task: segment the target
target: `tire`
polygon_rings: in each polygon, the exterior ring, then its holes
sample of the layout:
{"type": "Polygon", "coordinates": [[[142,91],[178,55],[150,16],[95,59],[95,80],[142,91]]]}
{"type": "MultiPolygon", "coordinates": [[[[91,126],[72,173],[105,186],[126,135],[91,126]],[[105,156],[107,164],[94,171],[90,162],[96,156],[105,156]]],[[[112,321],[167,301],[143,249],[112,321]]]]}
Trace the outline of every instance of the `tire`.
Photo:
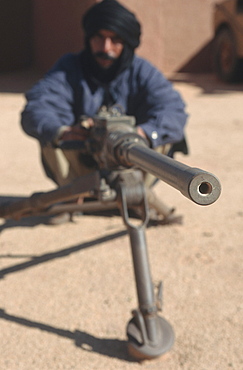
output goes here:
{"type": "Polygon", "coordinates": [[[214,68],[216,73],[221,80],[225,82],[236,82],[240,80],[242,76],[242,61],[238,58],[237,53],[236,43],[234,37],[232,33],[229,29],[223,29],[217,33],[215,37],[214,58],[214,68]]]}

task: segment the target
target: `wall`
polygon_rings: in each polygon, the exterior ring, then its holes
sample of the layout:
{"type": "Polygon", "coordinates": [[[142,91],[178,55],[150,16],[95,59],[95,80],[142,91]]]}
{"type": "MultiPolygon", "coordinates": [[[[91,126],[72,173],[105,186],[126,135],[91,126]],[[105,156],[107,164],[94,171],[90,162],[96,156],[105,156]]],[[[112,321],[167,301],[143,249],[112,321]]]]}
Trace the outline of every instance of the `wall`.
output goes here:
{"type": "Polygon", "coordinates": [[[33,12],[34,26],[34,57],[36,64],[41,70],[45,71],[62,55],[67,52],[77,52],[83,47],[83,33],[81,27],[81,16],[87,8],[93,4],[95,0],[33,0],[34,2],[33,12]]]}
{"type": "Polygon", "coordinates": [[[8,71],[29,66],[32,61],[32,35],[31,30],[32,26],[31,19],[31,0],[0,0],[0,51],[1,49],[0,58],[0,71],[8,71]]]}
{"type": "MultiPolygon", "coordinates": [[[[0,44],[2,52],[0,63],[0,71],[4,63],[13,69],[23,66],[27,66],[32,56],[37,67],[45,71],[63,54],[67,52],[77,52],[83,47],[83,36],[80,24],[82,15],[87,8],[100,0],[0,0],[0,30],[5,26],[4,32],[0,32],[0,44]],[[29,31],[32,24],[32,32],[29,31]]],[[[210,45],[213,35],[212,18],[213,6],[218,0],[119,0],[126,6],[135,13],[142,24],[143,33],[142,38],[142,45],[138,48],[137,53],[146,58],[166,72],[183,71],[201,72],[210,70],[210,45]]]]}
{"type": "Polygon", "coordinates": [[[211,68],[210,59],[210,45],[213,35],[212,19],[213,11],[213,7],[217,0],[153,0],[149,2],[146,0],[121,0],[122,3],[131,9],[137,14],[143,25],[144,34],[142,47],[138,50],[139,54],[148,58],[156,65],[167,72],[183,70],[184,71],[193,71],[198,72],[207,71],[211,68]]]}
{"type": "Polygon", "coordinates": [[[186,66],[190,67],[190,70],[194,69],[200,71],[208,70],[210,67],[210,56],[209,51],[210,43],[213,37],[213,28],[212,19],[215,0],[182,0],[175,0],[171,1],[163,1],[163,13],[167,15],[164,18],[164,29],[166,37],[164,37],[164,47],[166,51],[166,57],[163,62],[164,68],[167,70],[187,70],[186,66]],[[194,59],[194,63],[190,62],[194,59]]]}
{"type": "Polygon", "coordinates": [[[145,57],[159,67],[163,67],[166,59],[164,44],[165,44],[165,32],[164,13],[163,8],[164,0],[154,0],[150,1],[144,0],[121,0],[121,3],[127,7],[127,8],[135,13],[142,26],[142,31],[141,46],[137,49],[137,53],[141,56],[145,57]]]}

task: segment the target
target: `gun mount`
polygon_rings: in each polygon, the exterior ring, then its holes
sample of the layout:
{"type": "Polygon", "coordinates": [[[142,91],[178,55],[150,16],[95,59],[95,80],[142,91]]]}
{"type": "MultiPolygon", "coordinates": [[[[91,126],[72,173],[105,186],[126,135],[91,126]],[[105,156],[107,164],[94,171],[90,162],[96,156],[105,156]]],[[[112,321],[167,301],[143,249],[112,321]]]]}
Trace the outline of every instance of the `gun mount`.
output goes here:
{"type": "Polygon", "coordinates": [[[77,149],[85,154],[91,155],[97,163],[97,170],[77,179],[72,183],[49,192],[43,193],[35,193],[28,198],[12,203],[0,206],[0,217],[17,219],[29,215],[44,213],[49,215],[66,211],[73,212],[77,210],[85,211],[102,210],[118,207],[129,235],[131,248],[138,302],[138,308],[133,311],[133,316],[127,326],[128,346],[130,354],[138,360],[152,359],[165,353],[172,347],[174,340],[174,332],[170,324],[158,314],[162,306],[162,284],[159,285],[157,295],[154,291],[150,269],[145,233],[145,229],[149,220],[148,203],[157,206],[162,214],[167,216],[171,211],[162,206],[159,199],[153,199],[150,190],[145,188],[143,182],[143,172],[148,172],[180,191],[183,195],[199,205],[210,205],[218,199],[221,189],[218,179],[212,174],[196,168],[192,168],[156,152],[149,148],[148,142],[136,133],[133,118],[119,115],[109,116],[104,115],[93,118],[94,124],[90,129],[89,139],[84,142],[64,142],[59,144],[62,149],[77,149]],[[81,194],[96,198],[96,202],[88,202],[81,205],[59,204],[75,198],[81,194]],[[139,209],[141,216],[139,226],[130,219],[129,208],[135,207],[139,209]]]}

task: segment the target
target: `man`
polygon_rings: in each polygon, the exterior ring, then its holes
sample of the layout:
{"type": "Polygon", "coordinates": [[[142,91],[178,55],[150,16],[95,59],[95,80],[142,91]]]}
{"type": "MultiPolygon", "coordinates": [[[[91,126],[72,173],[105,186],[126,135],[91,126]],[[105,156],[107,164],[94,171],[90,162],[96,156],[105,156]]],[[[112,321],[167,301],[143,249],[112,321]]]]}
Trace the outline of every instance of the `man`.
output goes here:
{"type": "MultiPolygon", "coordinates": [[[[76,177],[86,173],[92,165],[72,151],[63,151],[56,148],[59,141],[78,140],[85,140],[84,130],[80,125],[80,117],[85,116],[91,117],[98,113],[104,106],[108,109],[115,104],[119,104],[127,115],[135,116],[137,132],[148,140],[153,149],[180,142],[183,138],[183,130],[187,117],[185,110],[185,105],[180,96],[172,87],[171,83],[153,66],[148,62],[134,54],[135,49],[139,46],[141,33],[140,24],[133,13],[114,0],[103,0],[89,9],[83,18],[83,26],[85,34],[85,49],[78,54],[69,54],[62,57],[46,75],[26,94],[27,104],[22,114],[22,127],[27,134],[36,138],[40,142],[44,167],[48,176],[52,178],[59,186],[67,183],[76,177]]],[[[85,122],[86,126],[92,125],[92,119],[85,122]]]]}

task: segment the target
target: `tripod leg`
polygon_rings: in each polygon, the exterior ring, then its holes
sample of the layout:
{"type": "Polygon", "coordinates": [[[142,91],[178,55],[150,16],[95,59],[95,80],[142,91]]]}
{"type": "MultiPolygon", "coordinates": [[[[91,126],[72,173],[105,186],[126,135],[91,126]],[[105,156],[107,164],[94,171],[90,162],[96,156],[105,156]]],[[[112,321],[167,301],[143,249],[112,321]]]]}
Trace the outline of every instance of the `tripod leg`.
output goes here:
{"type": "MultiPolygon", "coordinates": [[[[158,316],[158,310],[156,303],[151,275],[145,234],[146,216],[139,226],[132,225],[128,218],[128,214],[126,202],[125,187],[121,187],[122,209],[121,208],[124,223],[126,224],[130,239],[133,262],[137,293],[139,308],[133,311],[133,317],[129,322],[127,326],[128,344],[129,353],[138,360],[151,359],[159,356],[165,353],[172,347],[174,340],[174,333],[170,324],[164,319],[158,316]]],[[[146,214],[146,203],[143,207],[146,214]]]]}
{"type": "Polygon", "coordinates": [[[138,228],[129,226],[128,229],[131,245],[133,262],[136,284],[139,307],[138,309],[133,311],[133,317],[128,324],[127,329],[127,333],[129,341],[128,346],[129,351],[132,356],[140,360],[147,359],[151,359],[159,356],[165,353],[172,347],[174,340],[174,335],[173,330],[169,323],[164,319],[158,316],[153,287],[150,270],[146,243],[144,225],[138,228]]]}

